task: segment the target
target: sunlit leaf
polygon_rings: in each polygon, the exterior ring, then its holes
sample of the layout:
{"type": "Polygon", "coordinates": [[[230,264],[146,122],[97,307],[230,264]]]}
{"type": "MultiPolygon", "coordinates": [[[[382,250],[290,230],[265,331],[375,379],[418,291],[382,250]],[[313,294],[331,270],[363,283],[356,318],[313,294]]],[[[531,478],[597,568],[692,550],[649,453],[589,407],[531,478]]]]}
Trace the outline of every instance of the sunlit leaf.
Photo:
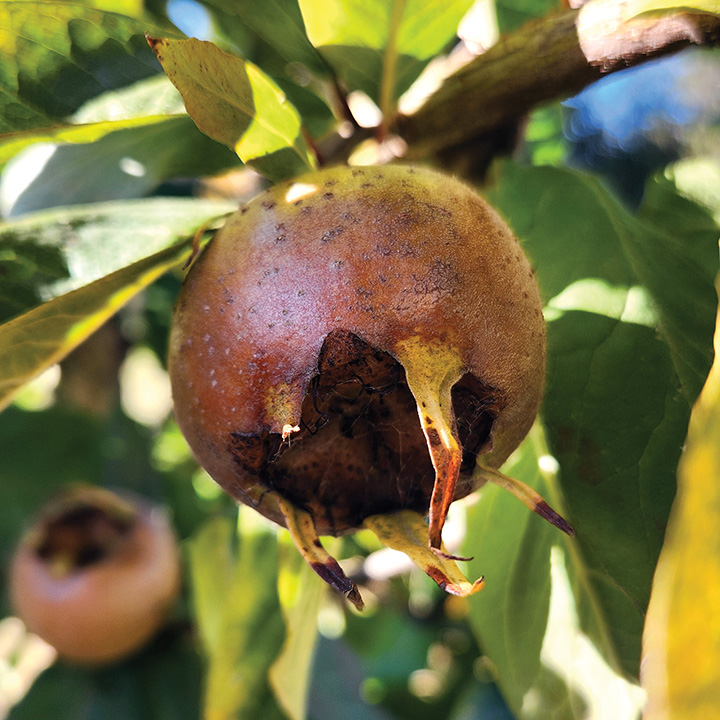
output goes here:
{"type": "Polygon", "coordinates": [[[159,198],[64,208],[41,212],[0,224],[0,271],[4,280],[0,289],[0,320],[12,317],[42,302],[79,288],[163,249],[176,242],[178,238],[192,236],[198,228],[234,210],[234,203],[193,199],[159,198]]]}
{"type": "Polygon", "coordinates": [[[22,386],[45,369],[60,360],[79,345],[133,297],[169,269],[178,265],[187,257],[187,243],[181,243],[170,247],[74,291],[56,298],[0,326],[0,409],[4,408],[22,386]]]}
{"type": "Polygon", "coordinates": [[[165,121],[167,118],[163,116],[150,116],[152,117],[133,118],[125,120],[93,123],[82,125],[71,125],[14,133],[0,140],[0,169],[5,165],[7,161],[23,149],[37,142],[62,143],[89,143],[94,142],[112,132],[122,129],[148,125],[165,121]]]}
{"type": "Polygon", "coordinates": [[[90,143],[38,146],[11,160],[6,168],[0,188],[0,195],[5,211],[18,215],[56,206],[101,202],[148,196],[165,180],[184,179],[188,190],[190,186],[188,178],[215,173],[240,164],[235,154],[202,134],[186,114],[167,117],[152,123],[141,123],[134,127],[119,128],[90,143]]]}
{"type": "Polygon", "coordinates": [[[717,0],[681,0],[681,3],[676,0],[631,0],[625,10],[625,18],[630,19],[638,15],[649,12],[665,11],[692,12],[700,12],[720,15],[720,2],[717,0]]]}
{"type": "Polygon", "coordinates": [[[334,99],[332,72],[318,52],[308,40],[297,0],[270,0],[260,3],[250,0],[211,0],[207,3],[215,21],[214,25],[220,38],[227,38],[233,45],[243,49],[244,56],[254,62],[278,84],[301,115],[304,127],[312,137],[320,138],[336,124],[335,114],[330,106],[334,99]]]}
{"type": "Polygon", "coordinates": [[[302,558],[285,532],[280,539],[281,561],[278,582],[278,589],[287,635],[282,650],[270,670],[269,679],[278,702],[291,720],[305,720],[313,657],[317,640],[317,617],[328,587],[302,558]]]}
{"type": "Polygon", "coordinates": [[[217,518],[210,521],[190,542],[190,570],[196,616],[208,663],[204,717],[208,720],[236,720],[240,718],[282,718],[270,691],[267,674],[280,649],[284,637],[283,619],[277,595],[277,540],[275,532],[249,508],[241,508],[237,552],[234,548],[236,533],[228,518],[217,518]]]}
{"type": "Polygon", "coordinates": [[[262,4],[252,0],[207,0],[207,4],[241,20],[244,26],[250,29],[276,50],[286,63],[298,63],[319,76],[327,76],[328,70],[321,57],[308,39],[297,0],[266,0],[262,4]]]}
{"type": "Polygon", "coordinates": [[[654,581],[644,640],[643,681],[649,695],[647,720],[702,720],[716,715],[720,706],[720,685],[717,680],[720,663],[720,617],[716,611],[720,602],[720,460],[720,316],[719,312],[715,340],[716,359],[705,386],[692,412],[687,444],[679,469],[678,492],[654,581]]]}
{"type": "MultiPolygon", "coordinates": [[[[576,543],[528,512],[517,500],[499,488],[490,486],[481,491],[479,501],[468,508],[468,532],[464,549],[475,556],[470,564],[471,572],[486,574],[486,588],[469,602],[471,622],[483,650],[492,662],[500,689],[521,720],[579,720],[590,717],[634,720],[643,698],[639,688],[622,680],[588,638],[588,627],[592,626],[591,639],[604,647],[605,654],[612,654],[614,641],[601,604],[595,596],[586,566],[576,543]]],[[[536,425],[526,441],[505,467],[507,473],[537,488],[555,505],[560,506],[555,463],[548,453],[540,426],[536,425]]]]}
{"type": "MultiPolygon", "coordinates": [[[[546,395],[542,411],[551,452],[560,463],[560,482],[588,580],[611,642],[594,639],[610,664],[630,675],[637,674],[644,612],[675,486],[675,471],[686,432],[690,406],[680,393],[679,374],[690,398],[704,368],[708,368],[711,350],[707,322],[715,307],[706,300],[713,287],[695,259],[697,253],[678,230],[664,233],[635,219],[593,180],[579,174],[553,168],[518,168],[507,164],[491,196],[522,239],[534,265],[548,308],[548,371],[546,395]]],[[[579,617],[584,631],[593,635],[590,618],[581,606],[579,617]]]]}
{"type": "Polygon", "coordinates": [[[3,49],[4,60],[0,67],[0,133],[49,126],[50,121],[68,116],[90,98],[110,89],[124,86],[157,72],[157,65],[142,38],[142,32],[154,29],[151,23],[101,10],[79,3],[12,1],[0,2],[0,45],[3,49]]]}
{"type": "Polygon", "coordinates": [[[150,43],[169,77],[181,92],[188,112],[201,130],[209,136],[235,150],[240,158],[273,180],[283,179],[313,168],[315,161],[302,136],[300,119],[297,112],[274,82],[254,65],[222,51],[211,43],[192,39],[179,41],[149,38],[150,43]]]}
{"type": "Polygon", "coordinates": [[[680,193],[705,207],[713,213],[716,222],[720,222],[720,161],[712,156],[689,157],[681,160],[667,168],[665,173],[668,178],[672,180],[680,193]]]}
{"type": "Polygon", "coordinates": [[[454,37],[460,20],[472,3],[468,0],[434,1],[418,0],[328,0],[299,0],[309,39],[351,90],[362,90],[382,106],[400,96],[417,77],[429,60],[444,48],[454,37]]]}

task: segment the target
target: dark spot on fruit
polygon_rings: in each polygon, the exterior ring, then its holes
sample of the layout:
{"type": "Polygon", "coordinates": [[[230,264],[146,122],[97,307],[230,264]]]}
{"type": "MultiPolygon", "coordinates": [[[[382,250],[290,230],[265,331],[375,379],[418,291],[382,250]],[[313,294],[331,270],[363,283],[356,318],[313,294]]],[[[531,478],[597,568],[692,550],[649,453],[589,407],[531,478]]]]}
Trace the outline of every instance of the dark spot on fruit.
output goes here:
{"type": "Polygon", "coordinates": [[[343,233],[345,229],[343,225],[339,225],[329,230],[325,231],[321,237],[321,242],[328,242],[332,240],[337,236],[343,233]]]}
{"type": "Polygon", "coordinates": [[[272,209],[276,206],[277,202],[268,200],[266,201],[261,202],[261,206],[266,210],[268,210],[272,209]]]}
{"type": "Polygon", "coordinates": [[[334,198],[334,194],[331,192],[325,192],[322,197],[326,200],[330,200],[334,198]]]}

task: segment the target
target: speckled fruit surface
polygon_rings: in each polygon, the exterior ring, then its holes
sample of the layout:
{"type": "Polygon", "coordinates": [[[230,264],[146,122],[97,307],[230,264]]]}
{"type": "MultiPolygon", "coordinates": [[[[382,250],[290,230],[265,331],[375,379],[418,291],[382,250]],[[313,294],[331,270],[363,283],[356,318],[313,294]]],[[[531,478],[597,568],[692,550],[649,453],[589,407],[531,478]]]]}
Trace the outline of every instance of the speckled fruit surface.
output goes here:
{"type": "Polygon", "coordinates": [[[448,504],[482,483],[472,475],[477,462],[497,469],[529,431],[541,399],[545,362],[545,334],[540,299],[533,272],[516,238],[493,209],[467,185],[433,171],[404,165],[366,168],[330,168],[269,188],[232,216],[192,266],[177,303],[170,343],[170,369],[177,420],[200,463],[227,492],[280,524],[287,524],[277,497],[311,514],[319,534],[342,534],[360,526],[366,517],[406,509],[431,514],[431,541],[436,548],[448,504]]]}

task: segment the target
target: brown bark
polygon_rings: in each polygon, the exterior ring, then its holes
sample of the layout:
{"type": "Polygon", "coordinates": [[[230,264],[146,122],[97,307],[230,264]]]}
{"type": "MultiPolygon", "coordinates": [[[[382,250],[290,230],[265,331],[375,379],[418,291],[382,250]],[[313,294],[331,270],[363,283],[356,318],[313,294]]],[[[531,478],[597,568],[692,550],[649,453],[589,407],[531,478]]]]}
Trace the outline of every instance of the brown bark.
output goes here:
{"type": "Polygon", "coordinates": [[[712,45],[720,41],[720,18],[703,14],[675,13],[663,16],[646,15],[625,22],[627,0],[593,0],[579,10],[568,10],[532,22],[500,40],[496,45],[449,77],[414,115],[397,117],[396,130],[409,143],[408,158],[419,158],[450,151],[505,128],[511,128],[534,107],[545,102],[573,95],[601,76],[694,45],[712,45]]]}

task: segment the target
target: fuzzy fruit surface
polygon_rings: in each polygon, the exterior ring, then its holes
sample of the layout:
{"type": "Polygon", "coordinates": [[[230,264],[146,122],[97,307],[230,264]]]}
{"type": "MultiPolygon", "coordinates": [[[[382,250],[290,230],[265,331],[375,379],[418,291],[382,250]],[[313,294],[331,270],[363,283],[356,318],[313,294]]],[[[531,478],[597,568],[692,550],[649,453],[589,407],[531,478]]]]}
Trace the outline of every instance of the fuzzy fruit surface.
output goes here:
{"type": "Polygon", "coordinates": [[[462,463],[448,503],[474,490],[473,470],[479,457],[486,467],[498,468],[527,433],[537,413],[544,378],[545,335],[540,298],[532,270],[516,238],[492,208],[468,186],[440,173],[404,165],[367,168],[330,168],[269,188],[232,216],[190,269],[176,307],[170,344],[170,369],[177,420],[200,463],[227,492],[280,524],[286,524],[276,495],[311,513],[319,534],[341,534],[360,526],[366,517],[407,508],[427,513],[439,468],[432,449],[452,435],[462,449],[462,463]],[[437,395],[437,414],[447,418],[444,430],[435,431],[429,408],[437,395]]]}

